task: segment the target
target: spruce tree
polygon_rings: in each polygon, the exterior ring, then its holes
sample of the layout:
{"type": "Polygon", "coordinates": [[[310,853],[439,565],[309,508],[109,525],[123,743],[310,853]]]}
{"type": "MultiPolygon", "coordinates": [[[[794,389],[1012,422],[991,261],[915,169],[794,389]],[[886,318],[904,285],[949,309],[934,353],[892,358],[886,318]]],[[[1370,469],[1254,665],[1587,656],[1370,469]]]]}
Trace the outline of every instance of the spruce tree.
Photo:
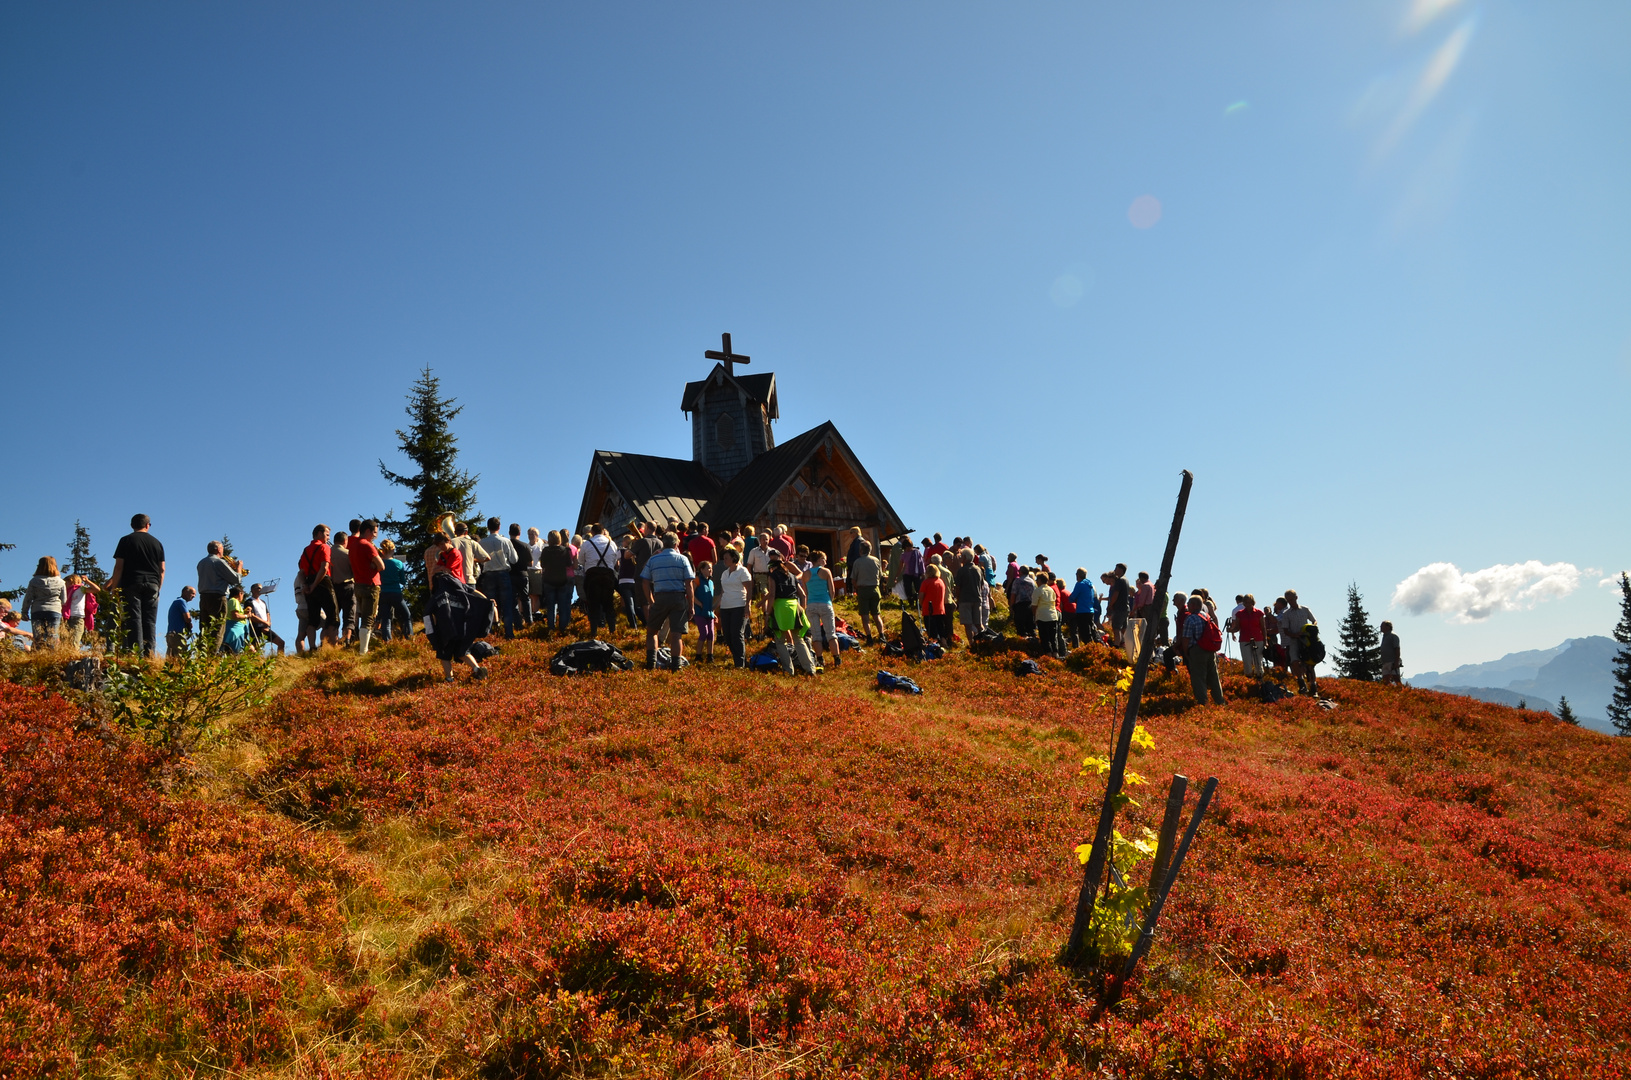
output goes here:
{"type": "Polygon", "coordinates": [[[1362,605],[1362,597],[1355,583],[1350,583],[1348,590],[1348,609],[1346,617],[1340,628],[1340,648],[1337,652],[1335,662],[1341,677],[1369,681],[1379,681],[1382,667],[1379,632],[1370,624],[1368,615],[1362,605]]]}
{"type": "Polygon", "coordinates": [[[1619,734],[1631,736],[1631,576],[1622,571],[1620,585],[1622,596],[1622,608],[1621,617],[1613,632],[1613,637],[1621,646],[1612,661],[1614,680],[1613,698],[1608,707],[1609,718],[1619,734]]]}
{"type": "Polygon", "coordinates": [[[94,584],[100,586],[106,582],[107,576],[100,566],[93,551],[89,533],[80,520],[76,519],[73,538],[68,547],[68,556],[66,563],[68,572],[81,575],[94,584]]]}
{"type": "Polygon", "coordinates": [[[1579,720],[1569,704],[1565,695],[1559,697],[1557,716],[1559,721],[1575,726],[1579,726],[1579,720]]]}
{"type": "Polygon", "coordinates": [[[446,513],[461,521],[475,517],[475,491],[479,477],[457,469],[457,439],[450,426],[463,408],[441,395],[439,381],[427,365],[409,391],[405,410],[411,420],[408,429],[396,431],[401,453],[408,458],[417,471],[405,475],[392,471],[380,460],[380,472],[385,479],[408,490],[405,515],[399,519],[393,512],[381,520],[381,529],[396,540],[397,556],[406,562],[410,577],[409,600],[416,605],[428,586],[422,561],[438,519],[446,513]]]}
{"type": "MultiPolygon", "coordinates": [[[[14,601],[21,597],[26,590],[26,585],[10,590],[0,590],[0,599],[4,599],[10,601],[14,601]]],[[[7,543],[0,543],[0,552],[14,550],[16,545],[7,543]]]]}

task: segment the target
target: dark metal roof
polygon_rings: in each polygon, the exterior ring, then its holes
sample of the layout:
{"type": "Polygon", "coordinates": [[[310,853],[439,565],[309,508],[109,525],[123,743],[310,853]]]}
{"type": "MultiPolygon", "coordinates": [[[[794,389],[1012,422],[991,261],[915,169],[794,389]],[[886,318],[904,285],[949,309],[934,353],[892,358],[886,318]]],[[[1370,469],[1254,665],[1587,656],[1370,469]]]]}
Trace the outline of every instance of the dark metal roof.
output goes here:
{"type": "MultiPolygon", "coordinates": [[[[688,460],[606,451],[595,451],[594,461],[636,515],[648,520],[665,521],[672,517],[686,522],[700,519],[705,506],[720,495],[721,483],[701,465],[688,460]]],[[[584,506],[583,513],[597,515],[598,508],[584,506]]]]}
{"type": "MultiPolygon", "coordinates": [[[[878,505],[878,526],[886,537],[906,532],[905,526],[830,420],[756,457],[726,485],[694,461],[596,450],[580,514],[580,527],[598,518],[601,508],[590,504],[595,485],[595,470],[599,469],[636,515],[645,520],[701,520],[717,527],[760,520],[767,507],[829,438],[878,505]]],[[[610,527],[621,527],[625,522],[607,522],[610,527]]]]}
{"type": "MultiPolygon", "coordinates": [[[[779,419],[774,372],[755,374],[732,375],[725,371],[723,376],[727,381],[741,389],[752,402],[766,404],[770,419],[779,419]]],[[[682,398],[681,411],[687,413],[695,411],[696,400],[715,377],[721,373],[724,365],[716,364],[714,370],[704,380],[687,383],[682,398]]]]}
{"type": "Polygon", "coordinates": [[[907,531],[905,526],[832,422],[828,421],[758,456],[735,476],[717,501],[709,504],[705,514],[711,525],[720,526],[758,521],[768,504],[784,489],[822,444],[830,438],[877,504],[879,523],[887,536],[907,531]]]}
{"type": "Polygon", "coordinates": [[[768,503],[784,488],[820,445],[829,430],[836,432],[829,421],[757,456],[734,476],[718,501],[709,508],[709,524],[719,526],[757,521],[768,503]]]}

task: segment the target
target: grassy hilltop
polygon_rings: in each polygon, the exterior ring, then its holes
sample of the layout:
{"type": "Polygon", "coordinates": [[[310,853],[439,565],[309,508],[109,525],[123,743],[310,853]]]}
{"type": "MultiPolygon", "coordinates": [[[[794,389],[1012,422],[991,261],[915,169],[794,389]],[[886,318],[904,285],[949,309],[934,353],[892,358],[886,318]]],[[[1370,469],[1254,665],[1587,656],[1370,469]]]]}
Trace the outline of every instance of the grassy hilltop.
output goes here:
{"type": "Polygon", "coordinates": [[[1236,664],[1225,670],[1229,706],[1191,707],[1179,679],[1154,679],[1146,722],[1157,745],[1137,766],[1152,781],[1131,823],[1156,825],[1170,773],[1220,777],[1220,798],[1192,850],[1148,964],[1119,1010],[1091,1026],[1092,988],[1055,966],[1081,876],[1072,848],[1090,836],[1101,785],[1079,775],[1083,756],[1106,750],[1118,656],[1095,646],[1019,679],[1006,658],[954,657],[917,665],[865,655],[813,680],[709,669],[560,679],[546,673],[553,645],[525,639],[505,646],[487,682],[442,686],[420,644],[284,665],[282,690],[201,759],[192,781],[160,783],[143,752],[76,729],[74,706],[39,690],[0,684],[0,1076],[638,1076],[1619,1077],[1631,1059],[1631,744],[1496,705],[1424,691],[1325,680],[1334,711],[1307,700],[1248,702],[1236,664]],[[909,672],[926,690],[920,698],[882,696],[872,684],[878,666],[909,672]]]}

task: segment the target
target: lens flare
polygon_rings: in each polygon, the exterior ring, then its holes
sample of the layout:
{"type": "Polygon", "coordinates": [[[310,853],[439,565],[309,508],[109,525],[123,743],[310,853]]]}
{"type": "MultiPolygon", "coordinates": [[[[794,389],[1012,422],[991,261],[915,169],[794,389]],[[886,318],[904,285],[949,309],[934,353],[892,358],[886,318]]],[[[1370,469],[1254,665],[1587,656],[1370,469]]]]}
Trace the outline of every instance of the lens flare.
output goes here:
{"type": "Polygon", "coordinates": [[[1402,28],[1405,33],[1414,34],[1427,26],[1447,11],[1456,6],[1461,0],[1413,0],[1402,28]]]}
{"type": "Polygon", "coordinates": [[[1386,156],[1409,130],[1427,107],[1448,82],[1461,61],[1476,25],[1476,19],[1469,18],[1456,28],[1434,53],[1413,86],[1403,107],[1378,144],[1377,157],[1386,156]]]}
{"type": "Polygon", "coordinates": [[[1049,292],[1050,298],[1054,305],[1061,308],[1075,307],[1080,303],[1086,291],[1086,284],[1082,279],[1071,273],[1066,273],[1058,276],[1053,282],[1049,292]]]}
{"type": "Polygon", "coordinates": [[[1158,223],[1162,215],[1162,206],[1159,200],[1152,195],[1145,194],[1138,197],[1131,203],[1127,212],[1128,219],[1136,229],[1148,229],[1158,223]]]}

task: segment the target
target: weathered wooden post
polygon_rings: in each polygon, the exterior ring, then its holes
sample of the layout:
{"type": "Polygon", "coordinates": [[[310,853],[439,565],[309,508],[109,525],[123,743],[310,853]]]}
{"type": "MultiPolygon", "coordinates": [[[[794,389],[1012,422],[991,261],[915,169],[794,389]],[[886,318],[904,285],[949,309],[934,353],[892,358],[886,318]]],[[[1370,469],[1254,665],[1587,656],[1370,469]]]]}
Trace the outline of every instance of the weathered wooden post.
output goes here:
{"type": "MultiPolygon", "coordinates": [[[[1088,1023],[1095,1023],[1104,1012],[1118,1002],[1126,984],[1153,941],[1153,932],[1167,898],[1175,884],[1184,859],[1203,820],[1218,783],[1217,777],[1209,777],[1203,789],[1195,811],[1159,888],[1153,895],[1139,937],[1124,966],[1090,1016],[1088,1023]]],[[[1174,788],[1178,786],[1179,777],[1175,777],[1174,788]]],[[[1169,812],[1172,805],[1169,799],[1169,812]]]]}
{"type": "MultiPolygon", "coordinates": [[[[1119,732],[1106,785],[1103,807],[1086,866],[1070,938],[1059,956],[1062,963],[1080,967],[1085,960],[1084,945],[1096,903],[1099,886],[1103,880],[1132,737],[1136,726],[1141,698],[1157,635],[1149,626],[1138,655],[1123,722],[1119,732]]],[[[1157,582],[1155,611],[1164,614],[1172,567],[1193,480],[1192,474],[1184,469],[1177,503],[1157,582]]]]}
{"type": "Polygon", "coordinates": [[[1131,976],[1139,960],[1147,951],[1153,939],[1154,928],[1160,916],[1168,895],[1175,884],[1185,856],[1197,833],[1218,785],[1217,777],[1209,777],[1203,788],[1197,806],[1158,892],[1154,894],[1139,937],[1112,992],[1112,1001],[1119,993],[1121,983],[1131,976]]]}
{"type": "Polygon", "coordinates": [[[1180,774],[1174,774],[1170,788],[1158,840],[1157,852],[1152,862],[1148,893],[1152,899],[1159,895],[1166,879],[1166,871],[1171,862],[1187,788],[1188,778],[1180,774]]]}

